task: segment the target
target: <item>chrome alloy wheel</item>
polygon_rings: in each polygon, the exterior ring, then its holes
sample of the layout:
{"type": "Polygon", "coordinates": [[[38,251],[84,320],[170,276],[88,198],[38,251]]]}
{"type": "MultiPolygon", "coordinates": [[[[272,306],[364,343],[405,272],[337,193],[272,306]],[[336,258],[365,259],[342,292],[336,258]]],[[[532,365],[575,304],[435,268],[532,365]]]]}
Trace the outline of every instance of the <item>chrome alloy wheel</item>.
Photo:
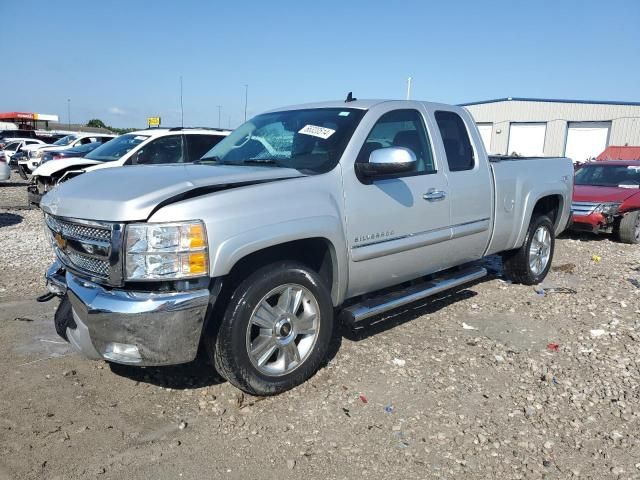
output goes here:
{"type": "Polygon", "coordinates": [[[550,231],[543,226],[539,226],[535,232],[529,248],[529,267],[534,275],[540,275],[546,268],[549,262],[551,253],[551,246],[552,240],[550,231]]]}
{"type": "Polygon", "coordinates": [[[253,311],[247,327],[246,346],[250,362],[262,373],[269,376],[280,376],[290,373],[302,364],[311,353],[318,337],[320,325],[320,308],[314,295],[305,287],[295,284],[285,284],[275,288],[264,296],[253,311]]]}
{"type": "Polygon", "coordinates": [[[635,229],[635,238],[640,244],[640,213],[638,216],[637,214],[635,229]]]}

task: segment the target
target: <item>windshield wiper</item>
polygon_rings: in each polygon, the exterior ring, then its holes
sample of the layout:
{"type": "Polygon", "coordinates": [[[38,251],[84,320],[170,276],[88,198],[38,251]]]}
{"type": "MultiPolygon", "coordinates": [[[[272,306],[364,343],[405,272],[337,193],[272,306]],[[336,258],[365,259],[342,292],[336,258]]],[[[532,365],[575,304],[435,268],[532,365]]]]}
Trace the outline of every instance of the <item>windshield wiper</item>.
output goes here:
{"type": "Polygon", "coordinates": [[[222,164],[231,165],[275,165],[280,166],[280,163],[275,160],[271,159],[246,159],[248,160],[235,161],[225,162],[222,164]]]}
{"type": "Polygon", "coordinates": [[[213,156],[209,157],[204,157],[199,159],[192,162],[194,164],[200,164],[206,162],[212,162],[219,163],[220,159],[220,158],[216,156],[213,156]]]}

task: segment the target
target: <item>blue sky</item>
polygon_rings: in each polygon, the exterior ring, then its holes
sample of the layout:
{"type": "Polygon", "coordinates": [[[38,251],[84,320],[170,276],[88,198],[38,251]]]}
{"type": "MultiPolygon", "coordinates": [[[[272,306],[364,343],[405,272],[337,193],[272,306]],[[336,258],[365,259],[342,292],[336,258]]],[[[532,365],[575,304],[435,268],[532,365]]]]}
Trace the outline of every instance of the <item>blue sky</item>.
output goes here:
{"type": "Polygon", "coordinates": [[[227,2],[165,1],[146,2],[130,1],[0,1],[0,16],[3,20],[2,48],[6,53],[0,79],[0,111],[30,111],[59,114],[62,121],[67,121],[67,99],[71,98],[71,121],[80,123],[96,117],[114,126],[145,127],[147,115],[162,115],[164,125],[180,125],[179,76],[183,76],[185,125],[218,126],[218,104],[222,107],[222,126],[237,126],[244,116],[244,84],[249,84],[249,116],[276,106],[344,97],[350,89],[359,98],[404,98],[408,75],[414,78],[413,98],[454,103],[509,96],[640,101],[640,0],[437,1],[261,1],[227,2]]]}

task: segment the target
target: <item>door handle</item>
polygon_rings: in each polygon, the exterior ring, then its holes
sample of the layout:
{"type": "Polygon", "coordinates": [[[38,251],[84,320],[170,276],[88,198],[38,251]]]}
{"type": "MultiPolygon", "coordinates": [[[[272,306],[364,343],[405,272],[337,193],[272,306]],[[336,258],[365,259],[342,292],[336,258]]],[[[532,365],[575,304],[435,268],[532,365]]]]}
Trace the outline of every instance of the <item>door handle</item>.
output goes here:
{"type": "Polygon", "coordinates": [[[445,198],[447,194],[445,191],[437,190],[433,189],[429,189],[426,193],[423,194],[423,199],[429,201],[440,200],[445,198]]]}

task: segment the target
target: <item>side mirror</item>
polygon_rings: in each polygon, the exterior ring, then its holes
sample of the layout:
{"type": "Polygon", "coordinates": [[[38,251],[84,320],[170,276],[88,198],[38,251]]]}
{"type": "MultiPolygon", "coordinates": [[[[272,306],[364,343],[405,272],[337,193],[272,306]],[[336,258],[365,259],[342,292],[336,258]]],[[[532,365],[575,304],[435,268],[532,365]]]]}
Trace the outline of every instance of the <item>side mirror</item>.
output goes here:
{"type": "Polygon", "coordinates": [[[413,172],[417,166],[417,159],[413,151],[404,147],[389,147],[375,150],[370,155],[368,163],[355,163],[357,172],[366,177],[371,177],[413,172]]]}

